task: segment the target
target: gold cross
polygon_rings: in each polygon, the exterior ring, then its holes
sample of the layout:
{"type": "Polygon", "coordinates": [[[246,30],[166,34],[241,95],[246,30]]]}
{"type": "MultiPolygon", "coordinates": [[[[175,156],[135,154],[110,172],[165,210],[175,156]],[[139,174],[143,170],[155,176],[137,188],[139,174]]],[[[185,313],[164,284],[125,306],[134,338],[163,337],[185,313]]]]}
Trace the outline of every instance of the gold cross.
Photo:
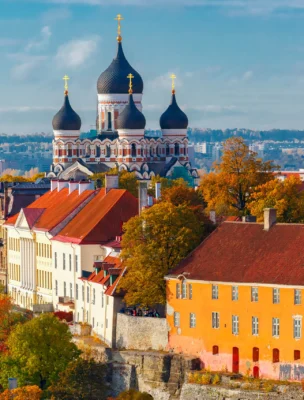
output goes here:
{"type": "Polygon", "coordinates": [[[129,94],[132,94],[133,93],[132,86],[132,80],[134,77],[131,73],[126,77],[129,78],[129,94]]]}
{"type": "Polygon", "coordinates": [[[64,82],[65,80],[64,88],[67,93],[68,90],[68,80],[70,80],[70,79],[66,74],[63,78],[64,82]]]}
{"type": "Polygon", "coordinates": [[[121,14],[118,14],[115,19],[116,20],[118,21],[118,31],[117,29],[118,37],[122,36],[121,35],[121,21],[124,19],[121,14]]]}
{"type": "Polygon", "coordinates": [[[177,75],[173,74],[170,76],[172,80],[172,92],[175,92],[175,82],[176,76],[177,75]]]}

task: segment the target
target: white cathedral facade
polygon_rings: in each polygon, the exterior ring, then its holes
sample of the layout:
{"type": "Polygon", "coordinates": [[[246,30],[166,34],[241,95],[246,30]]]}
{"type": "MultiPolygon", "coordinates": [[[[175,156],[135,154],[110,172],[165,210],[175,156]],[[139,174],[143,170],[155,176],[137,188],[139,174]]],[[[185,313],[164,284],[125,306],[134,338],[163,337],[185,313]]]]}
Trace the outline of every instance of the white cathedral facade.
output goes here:
{"type": "Polygon", "coordinates": [[[117,54],[111,64],[100,76],[97,83],[98,109],[96,123],[97,134],[95,138],[85,139],[80,139],[81,120],[70,104],[67,89],[64,94],[64,103],[62,107],[53,119],[54,140],[53,145],[53,163],[48,177],[79,180],[84,178],[88,178],[95,173],[105,172],[112,168],[134,172],[139,179],[149,180],[156,175],[170,177],[176,167],[184,167],[186,174],[194,179],[198,178],[197,171],[191,165],[188,159],[188,142],[187,135],[188,119],[177,103],[173,85],[171,103],[167,109],[160,118],[161,137],[149,137],[145,132],[146,121],[142,111],[143,81],[139,73],[132,68],[124,54],[122,46],[122,38],[120,34],[120,18],[117,41],[118,45],[117,54]]]}

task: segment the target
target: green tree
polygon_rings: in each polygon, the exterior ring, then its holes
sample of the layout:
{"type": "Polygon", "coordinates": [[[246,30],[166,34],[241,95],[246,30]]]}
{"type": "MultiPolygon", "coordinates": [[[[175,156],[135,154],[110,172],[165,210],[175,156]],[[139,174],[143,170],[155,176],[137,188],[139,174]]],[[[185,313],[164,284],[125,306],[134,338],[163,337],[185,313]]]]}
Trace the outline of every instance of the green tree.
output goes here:
{"type": "Polygon", "coordinates": [[[276,179],[274,179],[256,188],[255,192],[252,196],[251,201],[248,205],[248,208],[252,215],[256,216],[258,221],[262,222],[264,218],[264,208],[276,208],[277,212],[277,219],[279,222],[290,223],[304,223],[304,192],[300,190],[302,183],[298,177],[291,177],[283,181],[276,179]]]}
{"type": "Polygon", "coordinates": [[[126,292],[125,301],[130,305],[139,304],[145,306],[152,305],[157,303],[164,304],[166,300],[165,295],[165,285],[164,276],[173,268],[192,250],[199,244],[202,239],[204,232],[204,227],[198,219],[195,214],[185,203],[177,206],[169,202],[160,202],[152,207],[143,211],[140,216],[132,217],[124,226],[124,232],[122,243],[122,251],[121,255],[127,268],[127,274],[120,280],[120,288],[126,292]]]}
{"type": "Polygon", "coordinates": [[[136,197],[138,197],[138,181],[136,176],[134,172],[129,172],[124,170],[119,173],[119,188],[121,189],[125,189],[127,190],[136,197]]]}
{"type": "Polygon", "coordinates": [[[188,186],[188,184],[183,178],[171,179],[163,177],[161,177],[158,175],[152,177],[149,190],[149,194],[153,196],[155,196],[155,186],[156,182],[161,184],[161,189],[162,191],[166,189],[170,188],[174,186],[188,186]]]}
{"type": "Polygon", "coordinates": [[[54,382],[58,379],[59,373],[63,371],[70,362],[78,357],[80,352],[72,341],[72,336],[67,325],[61,322],[52,314],[42,314],[42,315],[27,322],[22,325],[17,325],[10,334],[6,343],[8,347],[8,353],[2,355],[1,360],[0,381],[3,387],[7,387],[7,380],[10,375],[18,378],[19,384],[37,384],[41,389],[45,389],[50,383],[54,382]]]}
{"type": "Polygon", "coordinates": [[[107,388],[105,384],[106,366],[105,364],[98,363],[91,359],[78,358],[77,360],[71,362],[64,371],[60,373],[59,380],[49,388],[49,390],[55,400],[102,400],[107,398],[107,388]]]}
{"type": "Polygon", "coordinates": [[[205,175],[201,181],[200,188],[207,206],[208,211],[214,209],[218,215],[233,215],[237,214],[244,215],[248,212],[247,205],[250,201],[252,194],[257,187],[273,179],[273,170],[278,167],[273,165],[271,161],[264,162],[256,156],[257,154],[249,150],[243,139],[238,137],[229,138],[224,144],[223,149],[223,154],[221,162],[215,165],[215,172],[205,175]]]}
{"type": "Polygon", "coordinates": [[[117,400],[153,400],[153,397],[149,394],[146,392],[141,392],[137,391],[134,389],[130,389],[128,390],[123,392],[118,395],[117,400]]]}

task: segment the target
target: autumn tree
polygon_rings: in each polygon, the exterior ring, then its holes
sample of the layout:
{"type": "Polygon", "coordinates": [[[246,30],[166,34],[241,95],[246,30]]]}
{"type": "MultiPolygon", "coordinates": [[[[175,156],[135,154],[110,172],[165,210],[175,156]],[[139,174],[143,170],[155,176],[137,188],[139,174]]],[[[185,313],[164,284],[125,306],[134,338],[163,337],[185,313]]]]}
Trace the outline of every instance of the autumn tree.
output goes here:
{"type": "Polygon", "coordinates": [[[151,395],[146,392],[140,392],[134,389],[130,389],[121,393],[120,393],[116,400],[153,400],[153,399],[152,395],[151,395]]]}
{"type": "Polygon", "coordinates": [[[11,331],[16,324],[24,322],[27,320],[25,316],[18,312],[13,311],[13,303],[11,297],[3,293],[0,293],[0,343],[4,343],[7,339],[11,331]]]}
{"type": "Polygon", "coordinates": [[[67,325],[61,322],[52,314],[44,314],[23,324],[18,324],[11,333],[6,343],[8,347],[8,353],[3,355],[0,360],[1,364],[0,377],[0,381],[3,387],[7,387],[7,380],[9,376],[15,376],[18,380],[19,384],[29,383],[38,385],[41,389],[45,389],[49,384],[57,380],[59,373],[63,371],[70,362],[78,357],[80,352],[72,341],[72,336],[67,325]]]}
{"type": "Polygon", "coordinates": [[[7,389],[2,393],[0,395],[0,400],[40,400],[42,396],[42,391],[38,386],[34,385],[35,386],[25,386],[14,389],[11,390],[7,389]]]}
{"type": "Polygon", "coordinates": [[[122,251],[121,255],[124,262],[127,267],[127,274],[120,280],[120,288],[126,292],[125,301],[130,304],[152,305],[158,303],[165,304],[165,284],[164,277],[173,268],[193,249],[200,243],[204,233],[204,227],[190,208],[184,204],[176,206],[169,202],[160,202],[152,207],[143,211],[140,216],[136,216],[130,219],[124,226],[124,233],[122,241],[122,251]]]}
{"type": "Polygon", "coordinates": [[[105,383],[106,365],[96,362],[92,359],[87,359],[79,358],[76,360],[71,362],[64,371],[60,373],[58,381],[49,388],[49,391],[55,400],[84,400],[88,399],[93,400],[102,400],[107,398],[107,388],[105,383]]]}
{"type": "Polygon", "coordinates": [[[106,172],[101,173],[97,173],[91,176],[90,178],[94,181],[99,181],[100,185],[100,187],[104,187],[105,185],[105,175],[118,175],[119,181],[119,188],[128,190],[131,193],[136,197],[138,197],[138,181],[135,172],[129,172],[125,170],[120,171],[119,172],[117,168],[113,168],[106,172]]]}
{"type": "Polygon", "coordinates": [[[256,153],[249,150],[243,139],[238,137],[234,137],[227,140],[223,146],[223,154],[221,162],[215,165],[215,171],[205,175],[201,180],[200,189],[207,204],[207,210],[215,210],[218,215],[229,215],[238,214],[243,215],[248,212],[247,207],[252,195],[257,187],[273,179],[273,170],[278,167],[273,165],[271,161],[264,162],[258,158],[256,153]]]}
{"type": "Polygon", "coordinates": [[[283,181],[276,179],[274,179],[264,184],[257,187],[255,192],[252,194],[250,203],[248,204],[248,208],[251,214],[257,217],[257,221],[263,221],[264,215],[264,208],[275,208],[277,211],[277,219],[279,222],[292,223],[304,222],[304,193],[301,189],[302,183],[298,177],[291,177],[283,181]]]}
{"type": "Polygon", "coordinates": [[[150,186],[148,190],[150,195],[154,196],[155,198],[155,185],[156,183],[160,183],[162,191],[175,186],[188,186],[188,184],[183,178],[171,179],[163,177],[161,177],[158,175],[151,177],[151,181],[150,186]]]}

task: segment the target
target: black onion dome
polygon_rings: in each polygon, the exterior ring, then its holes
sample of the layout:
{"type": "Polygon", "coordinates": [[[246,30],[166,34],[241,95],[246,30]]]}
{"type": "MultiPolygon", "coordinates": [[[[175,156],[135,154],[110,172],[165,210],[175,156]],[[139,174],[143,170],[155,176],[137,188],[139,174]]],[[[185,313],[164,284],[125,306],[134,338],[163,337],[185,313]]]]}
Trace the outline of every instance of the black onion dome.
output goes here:
{"type": "Polygon", "coordinates": [[[160,123],[161,129],[187,129],[188,125],[188,119],[186,115],[179,107],[176,101],[176,98],[174,93],[173,92],[171,103],[165,112],[161,115],[160,119],[160,123]]]}
{"type": "Polygon", "coordinates": [[[54,117],[52,123],[54,131],[55,130],[80,130],[81,126],[81,120],[79,116],[73,109],[70,104],[68,96],[68,94],[65,94],[64,99],[64,103],[60,110],[58,112],[54,117]]]}
{"type": "Polygon", "coordinates": [[[118,49],[116,56],[110,65],[100,76],[97,83],[97,88],[98,94],[121,94],[128,93],[129,85],[127,77],[130,73],[135,77],[132,80],[133,89],[133,93],[140,94],[143,92],[143,81],[139,73],[132,68],[126,58],[123,51],[121,42],[118,42],[118,49]]]}
{"type": "Polygon", "coordinates": [[[119,129],[144,129],[146,124],[146,120],[143,114],[139,111],[134,102],[132,93],[129,96],[129,101],[128,103],[119,115],[116,121],[116,128],[119,129]]]}

